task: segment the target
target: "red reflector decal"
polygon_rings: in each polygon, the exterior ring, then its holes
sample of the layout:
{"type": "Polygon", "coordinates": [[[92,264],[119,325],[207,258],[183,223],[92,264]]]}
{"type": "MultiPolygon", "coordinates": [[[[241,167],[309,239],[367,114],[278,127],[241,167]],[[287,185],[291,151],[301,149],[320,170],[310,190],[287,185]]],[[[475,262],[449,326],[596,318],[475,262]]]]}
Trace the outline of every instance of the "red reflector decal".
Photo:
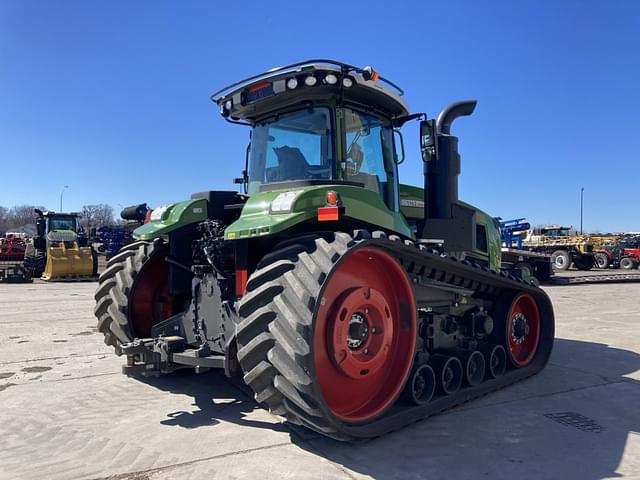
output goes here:
{"type": "Polygon", "coordinates": [[[235,276],[235,291],[237,296],[242,296],[245,292],[247,281],[247,270],[243,269],[237,269],[235,276]]]}
{"type": "Polygon", "coordinates": [[[262,82],[249,86],[247,89],[248,92],[255,92],[264,88],[269,88],[271,85],[271,83],[267,81],[263,82],[262,82]]]}
{"type": "Polygon", "coordinates": [[[317,217],[318,221],[335,221],[339,220],[339,207],[320,207],[317,211],[317,217]]]}

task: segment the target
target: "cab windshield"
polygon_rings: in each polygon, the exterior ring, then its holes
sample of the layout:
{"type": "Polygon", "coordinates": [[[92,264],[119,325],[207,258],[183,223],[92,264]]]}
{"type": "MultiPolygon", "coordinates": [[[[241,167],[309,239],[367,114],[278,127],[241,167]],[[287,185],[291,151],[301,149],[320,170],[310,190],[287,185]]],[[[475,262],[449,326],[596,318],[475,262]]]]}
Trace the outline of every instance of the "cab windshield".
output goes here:
{"type": "Polygon", "coordinates": [[[328,180],[333,178],[334,152],[331,136],[332,129],[331,110],[327,107],[315,107],[287,114],[278,115],[255,125],[252,131],[248,170],[248,194],[258,192],[261,185],[276,182],[313,179],[328,180]]]}
{"type": "Polygon", "coordinates": [[[556,228],[552,229],[543,229],[542,232],[544,234],[551,237],[565,237],[569,236],[569,230],[567,229],[561,229],[556,228]]]}
{"type": "Polygon", "coordinates": [[[77,231],[77,221],[75,217],[54,217],[49,219],[49,231],[56,230],[66,230],[77,231]]]}

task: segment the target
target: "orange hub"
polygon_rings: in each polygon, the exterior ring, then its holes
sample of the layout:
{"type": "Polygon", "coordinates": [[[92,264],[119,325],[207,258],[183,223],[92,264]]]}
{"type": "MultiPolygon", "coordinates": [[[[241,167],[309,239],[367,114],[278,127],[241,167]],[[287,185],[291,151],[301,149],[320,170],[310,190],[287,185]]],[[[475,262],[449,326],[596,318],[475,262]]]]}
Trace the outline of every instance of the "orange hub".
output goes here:
{"type": "Polygon", "coordinates": [[[166,255],[159,253],[150,257],[136,277],[130,297],[130,308],[129,318],[135,337],[142,338],[151,337],[151,327],[174,314],[173,297],[169,295],[168,282],[169,274],[168,265],[165,259],[166,255]]]}
{"type": "Polygon", "coordinates": [[[533,359],[537,351],[540,337],[540,315],[538,307],[534,298],[530,294],[521,293],[514,298],[510,308],[506,323],[506,345],[508,354],[513,364],[517,367],[523,367],[529,364],[533,359]]]}
{"type": "Polygon", "coordinates": [[[404,385],[413,362],[416,339],[416,308],[410,283],[404,271],[391,256],[375,248],[363,247],[350,252],[335,268],[328,280],[316,313],[314,329],[313,352],[315,373],[325,404],[332,414],[343,421],[360,422],[369,420],[381,414],[394,402],[404,385]]]}

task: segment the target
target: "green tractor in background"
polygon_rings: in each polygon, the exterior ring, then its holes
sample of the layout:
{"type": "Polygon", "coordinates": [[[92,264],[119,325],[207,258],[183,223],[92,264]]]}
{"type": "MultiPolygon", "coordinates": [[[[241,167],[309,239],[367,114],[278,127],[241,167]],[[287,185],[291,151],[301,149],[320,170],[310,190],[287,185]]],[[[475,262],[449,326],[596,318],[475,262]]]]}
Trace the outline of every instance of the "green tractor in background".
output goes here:
{"type": "Polygon", "coordinates": [[[212,96],[225,120],[251,128],[251,139],[242,176],[234,181],[243,185],[243,192],[213,191],[194,194],[190,200],[154,209],[149,222],[135,230],[136,240],[111,259],[97,287],[95,313],[106,343],[128,359],[122,370],[128,374],[159,374],[190,366],[199,372],[218,367],[228,376],[241,375],[261,405],[290,421],[339,440],[374,437],[533,375],[546,365],[554,342],[554,313],[548,295],[524,279],[501,271],[500,233],[493,218],[458,199],[457,177],[461,171],[456,137],[449,132],[455,119],[473,113],[476,101],[462,101],[446,107],[434,121],[422,113],[410,114],[399,87],[369,67],[361,68],[330,60],[312,60],[274,69],[231,85],[212,96]],[[400,184],[397,165],[405,158],[400,127],[410,120],[420,120],[420,146],[424,167],[424,188],[400,184]]]}
{"type": "Polygon", "coordinates": [[[37,234],[27,245],[25,253],[24,264],[25,268],[33,278],[41,278],[45,280],[55,280],[63,278],[89,278],[97,276],[98,265],[97,254],[88,243],[88,238],[79,222],[79,215],[75,213],[59,213],[35,209],[37,234]]]}

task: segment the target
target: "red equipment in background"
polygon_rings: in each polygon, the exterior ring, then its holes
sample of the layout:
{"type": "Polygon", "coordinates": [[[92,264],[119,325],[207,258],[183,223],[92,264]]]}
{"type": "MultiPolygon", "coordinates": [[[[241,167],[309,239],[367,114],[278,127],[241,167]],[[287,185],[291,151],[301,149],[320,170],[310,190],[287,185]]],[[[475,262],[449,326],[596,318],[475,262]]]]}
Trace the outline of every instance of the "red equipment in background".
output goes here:
{"type": "Polygon", "coordinates": [[[0,261],[22,261],[24,258],[26,247],[24,239],[10,234],[7,238],[0,238],[0,261]]]}

